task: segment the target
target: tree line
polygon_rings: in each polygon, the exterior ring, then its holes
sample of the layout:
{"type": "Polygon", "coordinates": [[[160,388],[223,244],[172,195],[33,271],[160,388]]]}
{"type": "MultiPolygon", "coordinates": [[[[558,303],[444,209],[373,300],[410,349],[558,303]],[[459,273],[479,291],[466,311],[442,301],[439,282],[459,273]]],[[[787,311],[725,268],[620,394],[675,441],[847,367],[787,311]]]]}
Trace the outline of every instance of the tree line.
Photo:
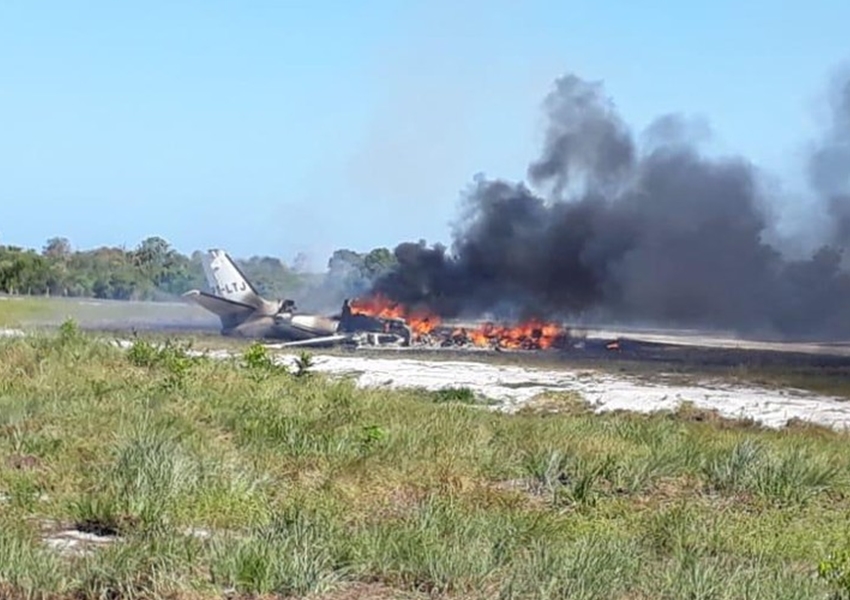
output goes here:
{"type": "MultiPolygon", "coordinates": [[[[86,250],[74,250],[67,238],[55,237],[48,240],[41,251],[13,246],[0,245],[0,292],[8,294],[44,295],[129,300],[166,300],[194,288],[203,289],[207,287],[201,262],[202,252],[196,251],[188,256],[177,251],[164,238],[153,236],[142,241],[134,248],[129,250],[122,247],[103,247],[86,250]]],[[[323,274],[312,274],[285,264],[278,257],[256,256],[246,259],[233,258],[259,292],[265,296],[281,298],[306,287],[319,287],[329,281],[361,284],[395,265],[395,256],[384,247],[363,254],[348,250],[336,250],[328,262],[328,271],[323,274]]]]}

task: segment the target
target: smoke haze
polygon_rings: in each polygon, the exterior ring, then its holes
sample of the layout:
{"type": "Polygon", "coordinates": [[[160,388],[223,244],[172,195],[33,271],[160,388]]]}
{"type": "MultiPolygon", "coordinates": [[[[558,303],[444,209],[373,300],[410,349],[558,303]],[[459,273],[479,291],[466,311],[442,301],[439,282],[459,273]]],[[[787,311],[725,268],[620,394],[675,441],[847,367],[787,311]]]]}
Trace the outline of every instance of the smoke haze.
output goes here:
{"type": "Polygon", "coordinates": [[[841,78],[835,86],[831,123],[809,159],[808,170],[812,193],[831,224],[814,254],[801,260],[789,258],[769,235],[775,225],[770,214],[774,203],[752,164],[743,157],[707,157],[698,150],[698,143],[710,134],[706,123],[664,115],[637,137],[623,121],[600,85],[568,74],[557,80],[543,105],[549,123],[541,155],[528,166],[527,184],[477,177],[463,195],[462,212],[451,249],[407,242],[394,249],[399,267],[376,281],[372,290],[408,304],[425,305],[444,316],[478,316],[595,319],[731,329],[742,332],[802,336],[845,336],[850,334],[850,274],[844,269],[841,250],[850,239],[850,77],[841,78]]]}

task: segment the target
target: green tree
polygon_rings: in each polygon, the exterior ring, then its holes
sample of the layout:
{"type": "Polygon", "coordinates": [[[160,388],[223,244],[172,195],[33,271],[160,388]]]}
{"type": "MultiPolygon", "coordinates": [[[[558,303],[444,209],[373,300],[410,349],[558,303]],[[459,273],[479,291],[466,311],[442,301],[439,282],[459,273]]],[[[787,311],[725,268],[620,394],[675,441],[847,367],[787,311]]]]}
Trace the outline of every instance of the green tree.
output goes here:
{"type": "Polygon", "coordinates": [[[139,266],[146,267],[163,265],[172,252],[169,242],[158,236],[154,236],[144,239],[138,246],[135,251],[131,252],[133,258],[139,266]]]}
{"type": "MultiPolygon", "coordinates": [[[[142,240],[131,252],[122,247],[102,247],[89,250],[74,250],[68,238],[56,237],[48,239],[40,252],[11,246],[0,246],[0,291],[8,293],[56,294],[114,299],[161,299],[183,293],[193,288],[204,288],[206,283],[202,265],[203,254],[195,251],[190,257],[179,253],[162,237],[152,236],[142,240]]],[[[309,274],[299,274],[274,257],[257,256],[237,262],[262,293],[279,297],[287,296],[309,278],[309,274]]]]}
{"type": "Polygon", "coordinates": [[[0,290],[9,293],[34,294],[43,294],[47,292],[50,278],[50,264],[48,260],[34,251],[15,247],[1,247],[0,252],[0,290]]]}
{"type": "Polygon", "coordinates": [[[339,249],[334,251],[328,262],[328,269],[333,274],[346,275],[353,271],[360,271],[363,267],[364,260],[362,255],[351,250],[345,249],[339,249]]]}
{"type": "Polygon", "coordinates": [[[73,250],[68,239],[63,237],[55,237],[48,239],[43,249],[43,255],[51,259],[66,260],[73,250]]]}
{"type": "Polygon", "coordinates": [[[383,247],[371,250],[363,259],[363,266],[364,274],[372,279],[394,269],[398,264],[395,255],[388,249],[383,247]]]}
{"type": "Polygon", "coordinates": [[[238,266],[257,289],[260,294],[271,297],[281,298],[291,296],[293,291],[301,286],[301,276],[285,266],[279,258],[254,256],[246,260],[236,260],[238,266]]]}

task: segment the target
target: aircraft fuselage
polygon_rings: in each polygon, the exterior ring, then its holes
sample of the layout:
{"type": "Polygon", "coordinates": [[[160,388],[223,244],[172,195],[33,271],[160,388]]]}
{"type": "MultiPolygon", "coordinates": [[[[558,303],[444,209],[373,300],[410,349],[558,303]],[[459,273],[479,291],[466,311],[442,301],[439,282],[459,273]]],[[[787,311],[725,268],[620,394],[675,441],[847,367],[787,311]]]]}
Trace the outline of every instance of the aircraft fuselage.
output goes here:
{"type": "Polygon", "coordinates": [[[227,336],[253,338],[262,338],[297,341],[332,335],[337,333],[339,322],[335,320],[317,315],[277,315],[258,315],[250,317],[245,321],[233,327],[222,329],[222,334],[227,336]]]}
{"type": "Polygon", "coordinates": [[[210,291],[192,290],[183,295],[220,317],[223,335],[246,338],[262,338],[296,342],[314,340],[318,343],[332,339],[337,341],[366,332],[400,340],[406,345],[410,340],[411,331],[403,321],[353,314],[347,300],[343,305],[342,313],[337,316],[297,313],[292,300],[271,301],[262,297],[224,250],[210,250],[203,258],[203,266],[210,291]]]}

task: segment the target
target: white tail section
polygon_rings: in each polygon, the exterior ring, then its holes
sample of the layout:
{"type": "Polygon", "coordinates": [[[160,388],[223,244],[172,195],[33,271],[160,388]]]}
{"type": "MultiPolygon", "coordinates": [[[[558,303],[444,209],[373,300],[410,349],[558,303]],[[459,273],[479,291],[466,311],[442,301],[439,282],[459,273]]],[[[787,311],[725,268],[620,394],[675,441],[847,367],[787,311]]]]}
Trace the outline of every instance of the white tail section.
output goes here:
{"type": "Polygon", "coordinates": [[[202,264],[211,293],[227,300],[257,307],[261,300],[257,292],[224,250],[209,250],[203,258],[202,264]]]}

